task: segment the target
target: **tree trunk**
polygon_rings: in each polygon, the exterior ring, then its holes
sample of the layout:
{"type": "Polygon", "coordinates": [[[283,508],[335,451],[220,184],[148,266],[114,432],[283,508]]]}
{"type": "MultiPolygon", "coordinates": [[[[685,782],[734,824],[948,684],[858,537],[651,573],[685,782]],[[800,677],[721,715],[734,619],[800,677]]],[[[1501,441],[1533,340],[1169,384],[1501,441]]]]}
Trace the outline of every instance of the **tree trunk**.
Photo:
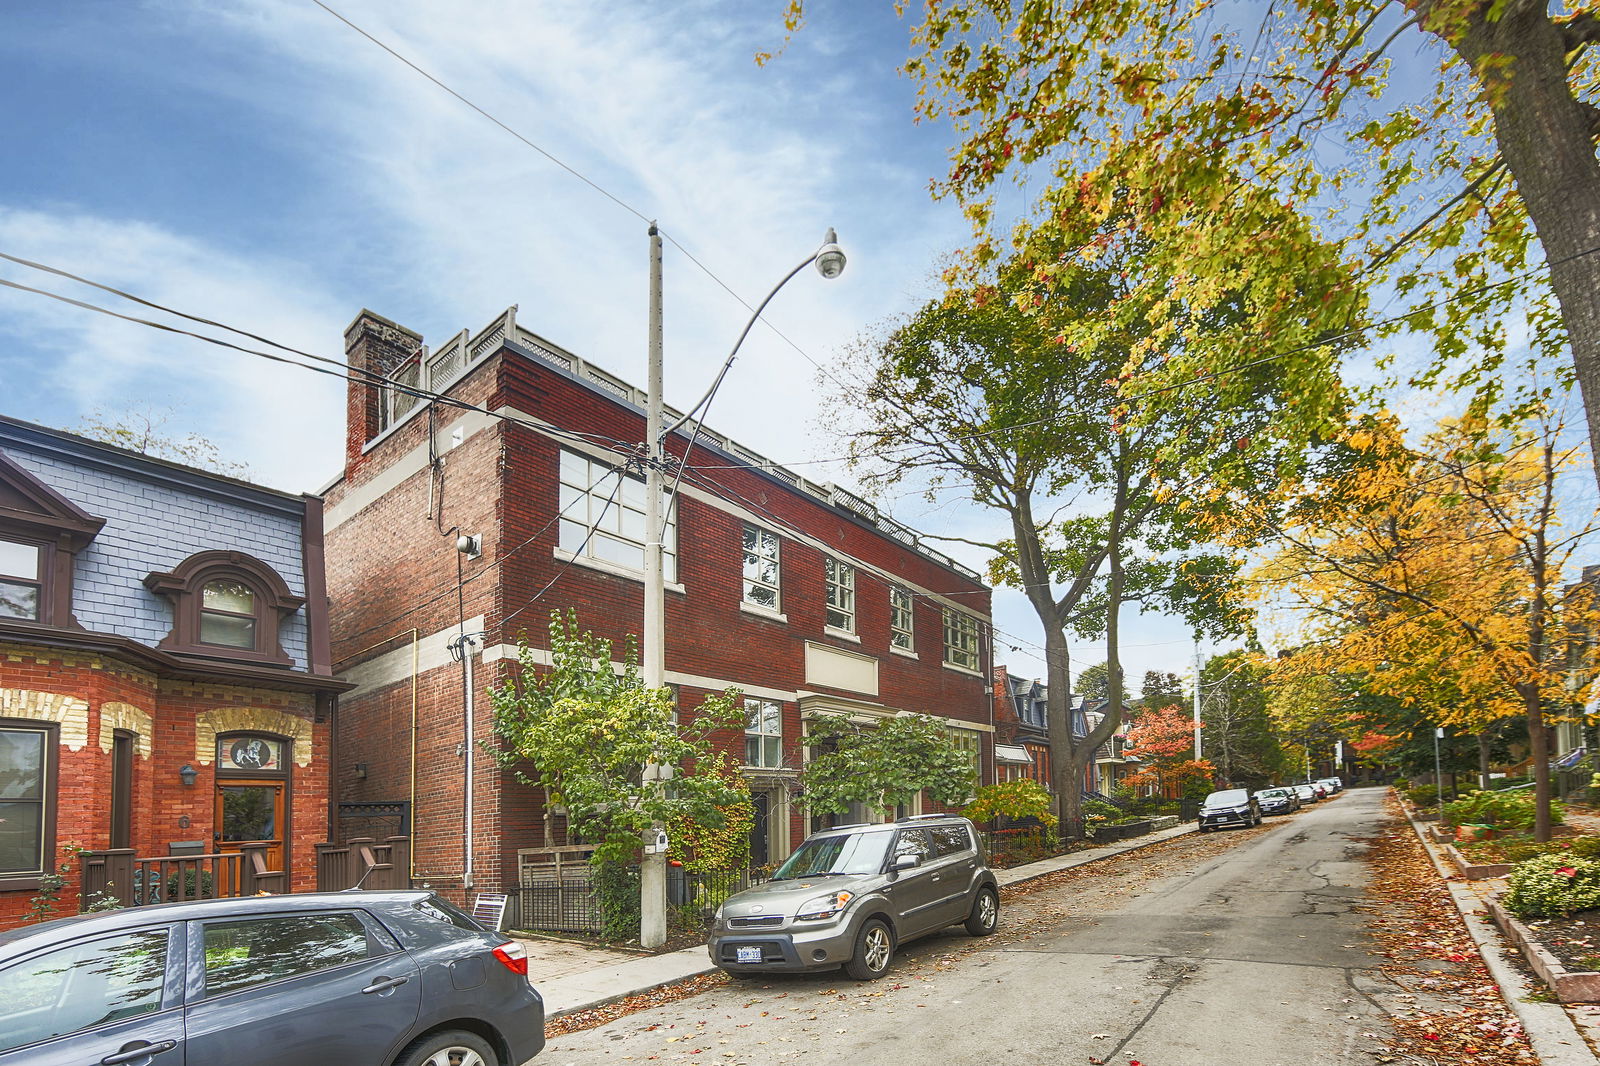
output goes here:
{"type": "MultiPolygon", "coordinates": [[[[1464,34],[1446,41],[1469,65],[1494,55],[1510,57],[1508,88],[1489,90],[1496,143],[1535,229],[1549,265],[1552,288],[1559,303],[1584,401],[1591,443],[1600,448],[1600,251],[1600,162],[1595,158],[1593,113],[1573,97],[1566,66],[1567,45],[1559,27],[1551,21],[1544,1],[1512,0],[1494,22],[1488,19],[1491,3],[1484,2],[1469,16],[1464,34]]],[[[1423,11],[1437,4],[1412,0],[1423,11]]]]}
{"type": "Polygon", "coordinates": [[[1487,732],[1480,732],[1477,736],[1478,759],[1479,769],[1479,788],[1487,791],[1490,787],[1490,738],[1487,732]]]}

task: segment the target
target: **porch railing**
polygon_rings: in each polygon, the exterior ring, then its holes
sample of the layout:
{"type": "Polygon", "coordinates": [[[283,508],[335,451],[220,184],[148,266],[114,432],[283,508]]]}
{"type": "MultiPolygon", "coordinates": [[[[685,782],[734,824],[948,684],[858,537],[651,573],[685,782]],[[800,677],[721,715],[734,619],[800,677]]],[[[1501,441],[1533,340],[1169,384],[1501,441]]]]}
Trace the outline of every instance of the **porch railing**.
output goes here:
{"type": "Polygon", "coordinates": [[[227,898],[288,891],[285,871],[269,869],[267,858],[270,844],[245,845],[235,852],[140,858],[132,848],[82,852],[81,908],[86,910],[114,899],[123,907],[214,898],[227,898]]]}
{"type": "Polygon", "coordinates": [[[396,890],[410,888],[410,871],[409,836],[390,836],[380,841],[375,838],[353,838],[341,844],[323,843],[315,845],[316,881],[318,891],[340,891],[357,887],[376,890],[396,890]]]}

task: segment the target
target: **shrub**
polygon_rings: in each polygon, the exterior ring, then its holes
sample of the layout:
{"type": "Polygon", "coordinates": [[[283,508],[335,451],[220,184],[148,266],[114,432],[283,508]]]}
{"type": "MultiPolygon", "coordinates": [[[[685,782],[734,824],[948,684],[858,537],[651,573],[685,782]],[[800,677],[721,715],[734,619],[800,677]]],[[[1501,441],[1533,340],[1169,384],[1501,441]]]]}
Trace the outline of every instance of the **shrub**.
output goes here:
{"type": "Polygon", "coordinates": [[[1054,826],[1057,820],[1052,811],[1053,801],[1049,792],[1037,781],[1025,778],[1012,781],[981,786],[976,791],[974,801],[963,810],[963,815],[973,822],[987,822],[1000,816],[1015,819],[1033,818],[1047,827],[1054,826]]]}
{"type": "Polygon", "coordinates": [[[1124,817],[1124,811],[1115,805],[1101,800],[1084,800],[1081,809],[1085,822],[1090,823],[1101,823],[1113,821],[1124,817]]]}
{"type": "MultiPolygon", "coordinates": [[[[1444,806],[1444,818],[1452,824],[1486,824],[1502,829],[1528,830],[1534,826],[1536,808],[1533,795],[1526,792],[1496,792],[1474,791],[1444,806]]],[[[1564,820],[1564,810],[1558,802],[1551,801],[1551,823],[1558,824],[1564,820]]]]}
{"type": "Polygon", "coordinates": [[[1561,918],[1578,911],[1600,908],[1600,859],[1579,858],[1569,853],[1537,856],[1517,865],[1509,876],[1509,888],[1504,901],[1507,908],[1520,918],[1561,918]]]}
{"type": "Polygon", "coordinates": [[[1416,807],[1433,807],[1438,801],[1438,787],[1432,784],[1424,784],[1407,789],[1405,793],[1406,798],[1416,807]]]}

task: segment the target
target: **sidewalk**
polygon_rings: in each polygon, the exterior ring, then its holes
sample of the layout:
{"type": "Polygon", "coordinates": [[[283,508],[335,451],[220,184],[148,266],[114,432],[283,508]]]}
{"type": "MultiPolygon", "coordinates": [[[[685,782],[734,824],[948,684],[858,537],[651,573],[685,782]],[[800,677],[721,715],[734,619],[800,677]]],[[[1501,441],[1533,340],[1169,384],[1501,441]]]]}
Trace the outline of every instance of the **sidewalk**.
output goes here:
{"type": "MultiPolygon", "coordinates": [[[[663,955],[636,955],[561,941],[522,939],[529,954],[529,979],[544,999],[547,1019],[596,1008],[715,970],[704,944],[663,955]]],[[[995,872],[998,883],[1005,887],[1069,869],[1193,832],[1196,825],[1189,823],[1124,841],[995,872]]]]}
{"type": "Polygon", "coordinates": [[[1463,921],[1504,998],[1518,1018],[1543,1066],[1592,1066],[1596,1061],[1580,1029],[1588,1031],[1589,1038],[1600,1041],[1600,1016],[1592,1005],[1565,1005],[1530,998],[1533,989],[1521,973],[1503,958],[1503,953],[1517,954],[1517,949],[1504,938],[1484,907],[1484,898],[1507,887],[1503,879],[1464,881],[1456,876],[1440,846],[1429,839],[1424,824],[1407,816],[1410,824],[1450,892],[1463,921]]]}

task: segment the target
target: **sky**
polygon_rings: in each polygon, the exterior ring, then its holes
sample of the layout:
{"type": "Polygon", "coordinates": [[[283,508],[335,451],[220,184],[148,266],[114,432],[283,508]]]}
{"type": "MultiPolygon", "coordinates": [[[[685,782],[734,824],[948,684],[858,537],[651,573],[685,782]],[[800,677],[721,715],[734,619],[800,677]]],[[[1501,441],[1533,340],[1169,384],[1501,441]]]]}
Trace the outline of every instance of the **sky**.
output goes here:
{"type": "MultiPolygon", "coordinates": [[[[807,26],[764,68],[752,57],[783,45],[780,0],[609,0],[328,0],[329,5],[537,145],[520,142],[308,0],[9,0],[0,48],[0,252],[48,264],[309,351],[342,359],[342,330],[364,307],[419,331],[435,345],[518,304],[518,323],[634,384],[643,385],[650,218],[706,269],[669,243],[664,257],[666,401],[686,409],[705,390],[749,314],[728,290],[753,305],[835,226],[850,263],[835,282],[806,270],[777,295],[766,316],[778,332],[756,328],[714,403],[708,424],[778,463],[805,463],[806,477],[855,487],[836,457],[845,449],[820,416],[822,374],[864,330],[914,309],[937,292],[938,264],[969,235],[955,204],[931,199],[927,183],[944,170],[950,130],[913,122],[914,86],[898,74],[909,32],[887,3],[809,0],[807,26]]],[[[37,295],[0,289],[0,413],[69,430],[94,411],[165,416],[167,433],[206,437],[259,483],[315,493],[337,474],[342,458],[344,382],[81,310],[37,295]]],[[[1182,622],[1130,612],[1124,621],[1124,668],[1135,692],[1146,670],[1192,673],[1194,648],[1182,622]]],[[[1043,676],[1038,624],[1019,593],[996,590],[997,659],[1022,676],[1043,676]]],[[[997,535],[994,517],[956,499],[929,504],[911,495],[887,508],[919,531],[980,539],[997,535]]],[[[144,315],[111,296],[2,261],[0,278],[144,315]]],[[[1077,666],[1104,660],[1103,647],[1074,644],[1077,666]]],[[[982,551],[950,543],[949,553],[982,570],[982,551]]]]}

